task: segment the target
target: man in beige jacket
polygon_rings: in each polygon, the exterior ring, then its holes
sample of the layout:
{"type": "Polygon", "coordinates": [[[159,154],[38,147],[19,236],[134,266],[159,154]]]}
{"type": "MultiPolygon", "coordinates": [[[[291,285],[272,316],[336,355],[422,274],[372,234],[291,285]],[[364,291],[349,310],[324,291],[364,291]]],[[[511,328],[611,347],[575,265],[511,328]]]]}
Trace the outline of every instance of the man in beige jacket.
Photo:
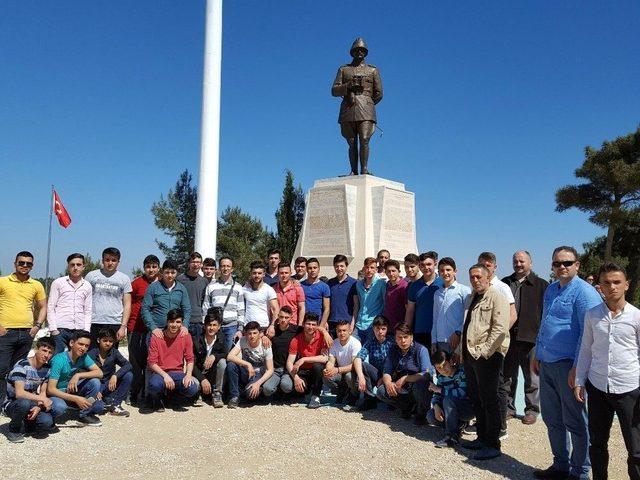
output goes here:
{"type": "Polygon", "coordinates": [[[470,281],[473,291],[466,301],[465,318],[459,350],[464,366],[468,381],[469,396],[473,402],[477,421],[477,439],[461,446],[478,451],[473,459],[486,460],[501,456],[499,436],[501,425],[500,403],[498,394],[499,376],[509,344],[509,329],[510,307],[508,302],[500,292],[490,285],[491,274],[484,265],[476,264],[469,269],[470,281]]]}

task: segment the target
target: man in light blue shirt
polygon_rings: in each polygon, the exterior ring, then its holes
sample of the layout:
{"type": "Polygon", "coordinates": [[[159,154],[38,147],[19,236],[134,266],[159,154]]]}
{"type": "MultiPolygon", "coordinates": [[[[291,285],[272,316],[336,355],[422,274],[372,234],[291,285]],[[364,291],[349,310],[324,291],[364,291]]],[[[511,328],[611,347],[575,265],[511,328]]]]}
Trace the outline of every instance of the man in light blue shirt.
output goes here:
{"type": "Polygon", "coordinates": [[[353,319],[351,325],[353,331],[353,335],[360,340],[361,344],[365,344],[368,340],[374,336],[372,327],[372,323],[376,316],[381,315],[383,311],[386,286],[385,280],[376,276],[377,270],[377,260],[372,257],[365,258],[363,270],[364,278],[356,282],[356,293],[353,298],[354,300],[354,306],[353,319]]]}
{"type": "Polygon", "coordinates": [[[438,264],[439,276],[444,284],[434,293],[433,308],[433,326],[431,332],[431,343],[430,347],[432,351],[441,350],[452,353],[459,343],[464,322],[465,300],[471,293],[470,287],[456,282],[456,275],[457,271],[455,261],[449,257],[443,257],[438,264]]]}
{"type": "Polygon", "coordinates": [[[580,264],[576,250],[572,247],[562,246],[554,250],[552,258],[552,269],[558,280],[550,285],[545,292],[541,324],[537,339],[535,357],[532,363],[533,372],[540,375],[540,400],[543,419],[547,427],[553,458],[553,464],[545,470],[535,470],[533,474],[535,478],[545,479],[554,478],[566,478],[569,474],[573,478],[584,480],[589,478],[590,463],[588,453],[589,442],[586,410],[584,405],[576,400],[573,394],[573,384],[575,380],[575,365],[580,345],[586,311],[602,303],[602,298],[592,286],[577,276],[580,264]]]}

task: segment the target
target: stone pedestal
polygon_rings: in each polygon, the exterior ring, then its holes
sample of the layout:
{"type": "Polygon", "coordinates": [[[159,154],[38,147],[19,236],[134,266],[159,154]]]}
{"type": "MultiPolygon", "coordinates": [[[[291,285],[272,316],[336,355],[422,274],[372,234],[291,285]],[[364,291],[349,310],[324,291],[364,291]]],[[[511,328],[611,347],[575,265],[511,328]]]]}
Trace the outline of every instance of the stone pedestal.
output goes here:
{"type": "Polygon", "coordinates": [[[355,277],[362,266],[365,257],[375,256],[379,249],[389,249],[392,258],[401,262],[407,253],[417,253],[414,194],[405,190],[404,184],[370,175],[358,175],[317,180],[307,195],[303,227],[296,247],[295,256],[314,257],[319,259],[321,267],[321,274],[330,278],[335,275],[332,264],[335,254],[344,254],[349,260],[348,274],[355,277]]]}

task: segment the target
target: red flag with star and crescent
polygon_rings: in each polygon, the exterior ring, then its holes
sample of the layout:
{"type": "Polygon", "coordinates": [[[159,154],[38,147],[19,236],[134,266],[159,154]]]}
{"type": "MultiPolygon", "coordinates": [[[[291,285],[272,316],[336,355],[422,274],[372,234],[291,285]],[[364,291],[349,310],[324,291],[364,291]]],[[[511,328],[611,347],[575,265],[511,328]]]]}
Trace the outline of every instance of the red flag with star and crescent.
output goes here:
{"type": "Polygon", "coordinates": [[[59,223],[63,228],[67,228],[71,223],[71,219],[66,209],[62,203],[60,198],[56,191],[53,191],[54,197],[53,199],[54,203],[54,212],[57,217],[59,223]]]}

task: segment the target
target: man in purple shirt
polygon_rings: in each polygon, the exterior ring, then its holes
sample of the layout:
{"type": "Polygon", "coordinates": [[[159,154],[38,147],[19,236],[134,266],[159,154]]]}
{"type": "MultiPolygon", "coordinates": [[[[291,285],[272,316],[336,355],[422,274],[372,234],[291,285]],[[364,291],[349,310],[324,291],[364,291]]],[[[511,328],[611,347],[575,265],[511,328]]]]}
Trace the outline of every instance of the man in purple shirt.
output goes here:
{"type": "Polygon", "coordinates": [[[47,320],[49,329],[55,341],[57,354],[65,350],[71,337],[76,330],[89,331],[91,326],[92,308],[92,289],[91,284],[83,279],[82,275],[84,268],[84,256],[79,253],[73,253],[67,257],[67,266],[68,275],[54,280],[51,285],[47,307],[47,320]]]}
{"type": "Polygon", "coordinates": [[[406,280],[400,277],[400,265],[398,261],[394,260],[387,260],[385,264],[385,273],[388,280],[387,282],[385,295],[383,315],[389,320],[389,330],[388,335],[394,335],[396,326],[404,321],[406,313],[407,293],[408,284],[406,280]]]}

